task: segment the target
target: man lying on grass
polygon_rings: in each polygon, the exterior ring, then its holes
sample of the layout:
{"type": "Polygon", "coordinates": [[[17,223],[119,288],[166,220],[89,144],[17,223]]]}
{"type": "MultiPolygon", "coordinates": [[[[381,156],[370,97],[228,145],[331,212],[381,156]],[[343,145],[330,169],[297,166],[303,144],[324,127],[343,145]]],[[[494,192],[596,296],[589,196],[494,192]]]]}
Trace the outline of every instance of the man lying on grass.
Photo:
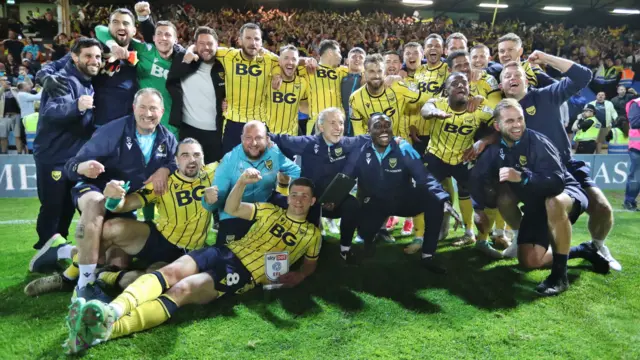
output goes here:
{"type": "Polygon", "coordinates": [[[243,203],[241,199],[247,185],[253,184],[262,179],[259,171],[251,168],[245,170],[229,195],[225,204],[225,211],[235,217],[255,221],[248,233],[241,239],[226,246],[208,247],[193,251],[157,271],[141,276],[110,304],[94,300],[86,302],[82,299],[75,300],[71,305],[67,321],[69,336],[65,344],[66,352],[75,353],[105,341],[155,327],[167,321],[179,307],[189,304],[205,304],[222,296],[226,293],[241,294],[260,284],[270,283],[266,275],[272,276],[277,266],[288,267],[288,261],[295,262],[304,256],[304,262],[299,270],[280,275],[277,281],[285,286],[295,286],[315,271],[321,245],[321,232],[317,227],[306,221],[308,211],[315,201],[313,183],[304,177],[291,182],[288,198],[288,210],[268,203],[243,203]],[[288,258],[287,263],[271,263],[267,266],[269,255],[275,253],[288,258]]]}

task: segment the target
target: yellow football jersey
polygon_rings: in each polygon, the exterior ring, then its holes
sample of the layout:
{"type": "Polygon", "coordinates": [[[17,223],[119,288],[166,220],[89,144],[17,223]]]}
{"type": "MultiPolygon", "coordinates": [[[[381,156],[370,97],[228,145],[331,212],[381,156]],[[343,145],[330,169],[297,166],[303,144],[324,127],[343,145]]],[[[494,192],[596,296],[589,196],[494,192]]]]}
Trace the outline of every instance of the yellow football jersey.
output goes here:
{"type": "Polygon", "coordinates": [[[246,235],[241,239],[226,245],[238,258],[253,276],[254,281],[258,284],[268,283],[264,272],[265,254],[269,252],[278,252],[287,251],[289,255],[289,263],[293,264],[303,256],[311,260],[316,260],[319,256],[322,241],[320,230],[314,225],[306,221],[299,221],[289,218],[284,209],[269,203],[255,203],[253,218],[256,222],[251,227],[246,235]]]}
{"type": "Polygon", "coordinates": [[[494,77],[483,70],[482,76],[479,80],[474,82],[470,82],[470,95],[474,96],[479,95],[485,97],[485,102],[483,103],[493,109],[502,100],[503,96],[498,83],[494,77]]]}
{"type": "Polygon", "coordinates": [[[266,104],[267,108],[267,119],[266,123],[271,133],[278,134],[286,134],[294,136],[298,136],[298,114],[300,102],[308,99],[308,89],[309,87],[307,78],[296,74],[292,81],[283,81],[279,89],[275,90],[270,86],[268,87],[266,104]]]}
{"type": "Polygon", "coordinates": [[[418,90],[429,92],[434,97],[441,92],[441,89],[449,73],[448,65],[442,61],[439,65],[432,67],[428,64],[423,64],[419,66],[414,75],[414,80],[418,85],[418,90]]]}
{"type": "MultiPolygon", "coordinates": [[[[422,118],[421,113],[421,106],[418,104],[409,104],[406,109],[405,115],[406,115],[408,120],[409,126],[415,126],[417,130],[419,136],[428,136],[430,132],[431,123],[422,118]]],[[[426,90],[426,84],[424,83],[420,83],[416,81],[414,75],[408,75],[404,80],[405,82],[412,90],[419,91],[420,87],[421,86],[426,90]],[[421,84],[425,84],[425,85],[420,85],[421,84]]]]}
{"type": "Polygon", "coordinates": [[[493,110],[487,106],[483,106],[471,114],[466,111],[457,112],[452,110],[449,106],[447,98],[438,98],[434,100],[435,107],[452,115],[454,115],[446,119],[431,119],[432,124],[430,141],[428,145],[428,152],[436,156],[447,164],[456,165],[462,162],[462,158],[465,150],[469,149],[474,143],[474,136],[478,128],[484,123],[491,127],[493,120],[493,110]]]}
{"type": "Polygon", "coordinates": [[[538,86],[538,82],[536,74],[544,72],[538,65],[533,65],[527,61],[526,60],[521,62],[521,64],[525,72],[526,76],[527,79],[530,86],[536,87],[538,86]]]}
{"type": "Polygon", "coordinates": [[[354,131],[354,135],[360,135],[366,133],[368,119],[375,113],[383,113],[390,117],[392,121],[392,128],[394,136],[400,136],[404,138],[408,138],[409,132],[409,122],[406,114],[408,105],[413,104],[421,107],[425,103],[433,96],[428,92],[420,92],[412,90],[403,82],[396,82],[390,87],[386,87],[383,93],[377,96],[370,95],[366,85],[355,91],[350,97],[350,108],[351,112],[350,117],[354,131]]]}
{"type": "Polygon", "coordinates": [[[153,192],[153,183],[148,184],[136,193],[140,200],[145,206],[150,203],[156,203],[160,217],[156,221],[157,230],[169,241],[179,247],[191,250],[201,248],[205,243],[211,224],[211,213],[203,208],[201,202],[205,187],[212,187],[213,179],[219,162],[215,162],[205,166],[200,172],[199,177],[194,180],[187,180],[176,171],[169,177],[165,194],[158,196],[153,192]]]}
{"type": "Polygon", "coordinates": [[[341,83],[344,77],[348,75],[348,68],[344,66],[340,66],[336,68],[332,68],[324,65],[318,65],[317,69],[312,73],[307,73],[306,69],[300,71],[301,74],[306,73],[308,78],[309,86],[309,120],[307,124],[307,134],[310,135],[311,131],[314,127],[318,115],[321,111],[330,107],[336,107],[342,110],[341,87],[341,83]]]}
{"type": "Polygon", "coordinates": [[[240,49],[218,47],[216,57],[224,67],[226,98],[228,105],[227,111],[224,115],[226,119],[243,123],[253,120],[266,121],[266,107],[264,103],[266,98],[267,87],[271,87],[271,76],[273,69],[278,67],[278,57],[272,53],[268,52],[249,61],[244,58],[240,49]]]}

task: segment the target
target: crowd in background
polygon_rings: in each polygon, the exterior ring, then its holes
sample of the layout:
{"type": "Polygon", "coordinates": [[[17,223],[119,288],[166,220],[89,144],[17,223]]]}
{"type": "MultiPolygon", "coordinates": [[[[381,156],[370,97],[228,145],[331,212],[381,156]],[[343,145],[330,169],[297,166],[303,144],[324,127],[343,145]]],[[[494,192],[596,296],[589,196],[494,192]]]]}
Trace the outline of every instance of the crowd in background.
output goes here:
{"type": "MultiPolygon", "coordinates": [[[[217,30],[221,46],[237,46],[237,30],[246,22],[258,23],[264,31],[264,47],[276,53],[282,45],[294,44],[303,55],[317,57],[320,41],[333,38],[339,42],[345,59],[349,48],[361,47],[368,53],[395,51],[401,53],[404,44],[411,41],[422,42],[429,33],[438,33],[445,37],[454,32],[463,32],[469,40],[469,48],[478,43],[487,45],[496,59],[497,40],[500,35],[511,32],[519,34],[522,39],[525,57],[535,49],[570,59],[593,69],[594,79],[590,88],[595,92],[604,91],[609,100],[620,94],[616,86],[622,84],[629,89],[634,81],[640,80],[640,31],[629,30],[625,24],[617,28],[589,27],[566,27],[561,23],[544,23],[530,24],[514,20],[498,21],[492,29],[489,23],[463,19],[455,21],[444,16],[433,19],[420,19],[409,16],[399,16],[378,12],[364,14],[360,12],[342,13],[324,11],[264,9],[244,10],[225,8],[215,11],[203,11],[184,3],[154,9],[153,18],[173,21],[178,31],[178,42],[185,47],[190,44],[197,26],[206,25],[217,30]]],[[[79,37],[95,37],[94,29],[96,25],[107,25],[109,13],[118,6],[103,7],[87,3],[76,8],[71,17],[71,34],[59,33],[54,8],[29,10],[26,25],[18,19],[8,19],[8,38],[2,42],[3,48],[0,64],[0,74],[5,91],[23,81],[32,80],[42,64],[63,57],[79,37]]],[[[549,69],[551,76],[560,76],[549,69]]],[[[139,31],[137,37],[142,38],[139,31]]]]}

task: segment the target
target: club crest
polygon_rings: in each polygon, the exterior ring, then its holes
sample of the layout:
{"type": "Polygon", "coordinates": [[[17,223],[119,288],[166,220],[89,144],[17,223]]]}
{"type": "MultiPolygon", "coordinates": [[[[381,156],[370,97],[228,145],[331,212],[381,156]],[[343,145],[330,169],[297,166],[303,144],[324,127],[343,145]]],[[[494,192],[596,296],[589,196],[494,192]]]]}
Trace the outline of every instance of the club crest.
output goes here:
{"type": "Polygon", "coordinates": [[[397,163],[397,158],[390,158],[389,160],[389,164],[392,169],[396,167],[397,163]]]}
{"type": "Polygon", "coordinates": [[[535,106],[531,106],[527,108],[526,109],[527,114],[528,114],[532,116],[536,114],[536,110],[535,106]]]}
{"type": "Polygon", "coordinates": [[[57,181],[60,180],[62,174],[61,171],[60,171],[54,170],[56,171],[52,171],[51,175],[53,179],[53,180],[57,181]]]}
{"type": "Polygon", "coordinates": [[[272,170],[273,166],[273,164],[272,160],[266,160],[265,165],[268,170],[272,170]]]}
{"type": "Polygon", "coordinates": [[[336,156],[341,156],[343,153],[343,149],[341,148],[336,148],[335,151],[336,156]]]}
{"type": "Polygon", "coordinates": [[[522,155],[519,158],[519,162],[521,166],[526,166],[527,164],[527,160],[526,156],[522,155]]]}

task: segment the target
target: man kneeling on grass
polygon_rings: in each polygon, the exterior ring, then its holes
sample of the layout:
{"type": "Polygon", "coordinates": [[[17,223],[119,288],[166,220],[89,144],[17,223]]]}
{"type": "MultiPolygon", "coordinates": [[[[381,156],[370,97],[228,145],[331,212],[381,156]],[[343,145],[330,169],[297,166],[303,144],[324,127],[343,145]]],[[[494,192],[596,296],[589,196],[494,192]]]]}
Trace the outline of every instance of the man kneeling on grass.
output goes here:
{"type": "MultiPolygon", "coordinates": [[[[256,221],[242,239],[225,246],[209,247],[193,251],[155,272],[141,276],[110,304],[94,300],[87,302],[79,298],[72,303],[67,320],[70,334],[65,346],[67,353],[75,353],[105,341],[155,327],[167,321],[178,308],[188,304],[205,304],[220,297],[226,293],[241,294],[260,284],[269,284],[265,271],[268,253],[287,253],[291,264],[304,256],[304,262],[298,271],[289,272],[278,277],[278,282],[286,286],[295,286],[315,271],[321,245],[321,232],[316,226],[306,221],[308,211],[315,201],[313,183],[305,178],[296,179],[290,184],[287,210],[268,203],[245,203],[241,201],[246,186],[257,182],[262,178],[258,170],[251,168],[245,170],[229,195],[225,204],[225,212],[239,218],[256,221]]],[[[279,265],[288,267],[288,263],[279,265]]]]}

